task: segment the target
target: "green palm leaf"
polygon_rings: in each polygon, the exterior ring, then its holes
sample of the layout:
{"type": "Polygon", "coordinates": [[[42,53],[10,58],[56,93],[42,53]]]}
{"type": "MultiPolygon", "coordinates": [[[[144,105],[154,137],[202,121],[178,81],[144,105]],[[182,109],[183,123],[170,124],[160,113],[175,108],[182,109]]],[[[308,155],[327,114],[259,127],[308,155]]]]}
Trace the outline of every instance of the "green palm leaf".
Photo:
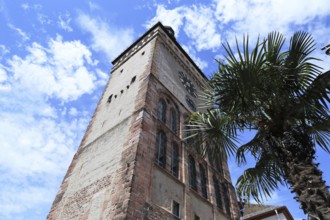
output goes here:
{"type": "Polygon", "coordinates": [[[238,195],[242,198],[248,198],[248,199],[252,196],[258,203],[262,203],[263,199],[271,196],[274,190],[278,189],[279,185],[280,184],[284,185],[284,181],[282,180],[283,172],[272,159],[265,155],[264,154],[256,164],[254,168],[250,168],[245,170],[243,174],[238,179],[236,184],[238,195]]]}
{"type": "Polygon", "coordinates": [[[235,142],[237,142],[236,133],[236,128],[233,124],[233,121],[222,112],[218,109],[213,109],[215,110],[210,110],[205,113],[193,113],[190,117],[190,123],[188,124],[187,135],[187,139],[192,139],[194,148],[199,149],[197,150],[204,158],[207,154],[207,151],[211,151],[211,155],[221,155],[217,158],[227,158],[227,156],[232,155],[236,152],[237,148],[235,142]]]}

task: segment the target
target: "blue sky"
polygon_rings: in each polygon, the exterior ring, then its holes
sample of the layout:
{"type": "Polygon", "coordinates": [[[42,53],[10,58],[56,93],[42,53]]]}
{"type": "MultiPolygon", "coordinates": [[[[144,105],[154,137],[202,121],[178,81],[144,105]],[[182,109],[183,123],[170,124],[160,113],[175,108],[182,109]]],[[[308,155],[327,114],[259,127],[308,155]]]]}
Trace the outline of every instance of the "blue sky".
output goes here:
{"type": "MultiPolygon", "coordinates": [[[[213,75],[217,68],[214,58],[221,58],[224,54],[221,44],[227,40],[232,44],[236,35],[239,39],[248,32],[253,40],[259,35],[264,36],[269,32],[274,30],[281,31],[288,39],[294,31],[303,30],[311,32],[317,43],[314,55],[324,61],[317,63],[326,69],[330,69],[330,57],[325,56],[320,48],[330,43],[330,3],[326,0],[272,0],[266,1],[254,0],[238,1],[232,0],[220,1],[167,0],[159,1],[135,0],[107,1],[103,0],[91,1],[80,0],[72,1],[38,1],[0,0],[0,148],[0,220],[14,219],[45,219],[65,173],[78,146],[109,76],[112,60],[157,21],[162,21],[164,25],[171,25],[176,33],[177,40],[201,68],[207,76],[213,75]]],[[[282,186],[280,191],[274,192],[273,198],[264,202],[276,205],[287,205],[295,219],[302,219],[304,215],[288,190],[282,186]]],[[[330,185],[329,155],[318,149],[318,159],[326,181],[330,185]]],[[[243,170],[230,161],[230,167],[234,183],[243,170]]],[[[242,141],[247,140],[249,135],[244,135],[242,141]]]]}

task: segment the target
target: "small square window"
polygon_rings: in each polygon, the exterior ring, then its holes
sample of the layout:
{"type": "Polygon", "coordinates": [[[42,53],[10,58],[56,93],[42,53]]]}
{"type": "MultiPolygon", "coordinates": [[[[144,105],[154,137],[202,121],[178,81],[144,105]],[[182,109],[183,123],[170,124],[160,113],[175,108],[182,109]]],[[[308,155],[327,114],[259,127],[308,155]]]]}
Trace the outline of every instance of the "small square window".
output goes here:
{"type": "Polygon", "coordinates": [[[172,206],[172,214],[177,218],[181,217],[180,216],[180,204],[175,201],[173,201],[172,206]]]}
{"type": "Polygon", "coordinates": [[[199,216],[195,214],[194,216],[194,220],[200,220],[200,217],[199,216]]]}

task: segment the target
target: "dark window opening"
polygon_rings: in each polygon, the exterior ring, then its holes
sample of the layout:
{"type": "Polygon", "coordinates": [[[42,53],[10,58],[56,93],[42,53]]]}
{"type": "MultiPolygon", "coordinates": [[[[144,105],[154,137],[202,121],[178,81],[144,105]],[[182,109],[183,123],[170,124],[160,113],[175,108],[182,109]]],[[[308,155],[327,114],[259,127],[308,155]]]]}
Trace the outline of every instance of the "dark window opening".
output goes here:
{"type": "Polygon", "coordinates": [[[162,99],[161,98],[158,104],[158,119],[165,123],[166,121],[166,104],[164,100],[162,99]]]}
{"type": "Polygon", "coordinates": [[[207,178],[206,171],[203,165],[201,164],[199,164],[200,173],[201,187],[201,191],[204,198],[205,196],[206,200],[208,196],[207,193],[207,178]]]}
{"type": "Polygon", "coordinates": [[[200,217],[199,216],[195,214],[194,219],[195,220],[200,220],[200,217]]]}
{"type": "Polygon", "coordinates": [[[111,94],[108,99],[108,102],[109,104],[112,100],[113,95],[111,94]]]}
{"type": "Polygon", "coordinates": [[[230,214],[230,200],[228,192],[228,188],[226,183],[222,183],[222,188],[224,193],[224,197],[226,212],[229,216],[230,214]]]}
{"type": "Polygon", "coordinates": [[[222,208],[222,203],[221,192],[220,185],[218,180],[214,175],[213,177],[214,187],[216,200],[217,206],[217,207],[222,208]]]}
{"type": "Polygon", "coordinates": [[[143,56],[145,53],[145,51],[143,51],[142,54],[143,56]]]}
{"type": "Polygon", "coordinates": [[[170,112],[170,129],[176,133],[177,131],[177,123],[178,125],[177,120],[177,115],[175,110],[173,109],[171,109],[170,112]]]}
{"type": "Polygon", "coordinates": [[[189,124],[189,117],[187,116],[185,116],[184,126],[183,135],[184,139],[184,143],[187,145],[192,145],[193,143],[192,139],[191,138],[187,138],[192,134],[190,133],[189,132],[190,127],[189,124]]]}
{"type": "Polygon", "coordinates": [[[173,201],[172,206],[172,214],[177,218],[181,217],[180,216],[180,204],[175,201],[173,201]]]}
{"type": "Polygon", "coordinates": [[[156,160],[157,164],[165,168],[166,162],[166,142],[167,142],[165,133],[163,131],[159,131],[157,135],[157,139],[156,142],[157,146],[157,151],[156,160]]]}
{"type": "Polygon", "coordinates": [[[134,83],[136,79],[136,76],[135,76],[131,79],[131,83],[130,84],[134,83]]]}
{"type": "Polygon", "coordinates": [[[172,144],[172,156],[171,171],[174,176],[178,178],[179,172],[179,149],[178,145],[174,142],[172,144]]]}
{"type": "Polygon", "coordinates": [[[121,74],[123,71],[123,69],[121,69],[120,72],[121,74]]]}
{"type": "Polygon", "coordinates": [[[189,155],[188,159],[188,163],[189,179],[189,184],[191,188],[197,191],[197,188],[196,173],[195,161],[194,158],[190,155],[189,155]]]}
{"type": "MultiPolygon", "coordinates": [[[[212,167],[221,174],[223,174],[222,163],[220,157],[215,156],[217,155],[212,155],[210,150],[209,152],[208,150],[208,155],[209,161],[212,167]]],[[[211,148],[209,147],[208,147],[209,149],[211,148]]]]}

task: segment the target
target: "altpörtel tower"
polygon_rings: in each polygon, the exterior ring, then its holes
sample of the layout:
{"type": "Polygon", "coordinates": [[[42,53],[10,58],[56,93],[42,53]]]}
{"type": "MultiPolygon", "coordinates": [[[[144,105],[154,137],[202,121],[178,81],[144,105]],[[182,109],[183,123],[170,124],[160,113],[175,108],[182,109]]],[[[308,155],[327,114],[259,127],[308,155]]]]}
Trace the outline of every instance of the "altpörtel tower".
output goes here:
{"type": "Polygon", "coordinates": [[[199,103],[198,92],[207,85],[207,79],[197,66],[177,42],[172,29],[157,23],[114,60],[110,79],[99,102],[81,143],[74,157],[55,199],[47,219],[63,219],[68,220],[79,219],[185,219],[189,220],[234,219],[238,217],[237,201],[228,170],[227,161],[218,164],[212,165],[206,160],[193,153],[183,140],[185,124],[188,115],[195,110],[199,103]]]}

